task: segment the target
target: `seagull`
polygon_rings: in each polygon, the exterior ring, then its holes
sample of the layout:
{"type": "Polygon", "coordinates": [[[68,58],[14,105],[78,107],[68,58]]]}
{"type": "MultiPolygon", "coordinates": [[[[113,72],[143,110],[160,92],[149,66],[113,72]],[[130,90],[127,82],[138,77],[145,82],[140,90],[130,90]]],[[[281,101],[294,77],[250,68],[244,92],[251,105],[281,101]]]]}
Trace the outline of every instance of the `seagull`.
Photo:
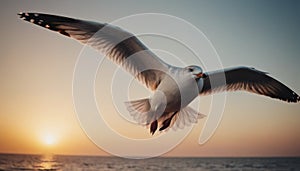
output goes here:
{"type": "Polygon", "coordinates": [[[198,95],[206,95],[226,91],[246,91],[266,96],[288,102],[296,103],[300,101],[300,97],[292,90],[282,83],[268,75],[268,73],[257,70],[251,67],[237,67],[208,72],[204,72],[200,66],[193,65],[182,68],[173,66],[165,62],[150,50],[133,34],[111,24],[95,22],[48,14],[23,12],[18,14],[24,20],[77,40],[83,44],[89,45],[122,67],[153,92],[149,97],[142,99],[125,102],[126,107],[134,119],[140,124],[145,125],[149,128],[152,135],[158,130],[165,131],[172,127],[175,129],[183,127],[197,122],[198,119],[207,116],[196,111],[188,106],[198,95]]]}

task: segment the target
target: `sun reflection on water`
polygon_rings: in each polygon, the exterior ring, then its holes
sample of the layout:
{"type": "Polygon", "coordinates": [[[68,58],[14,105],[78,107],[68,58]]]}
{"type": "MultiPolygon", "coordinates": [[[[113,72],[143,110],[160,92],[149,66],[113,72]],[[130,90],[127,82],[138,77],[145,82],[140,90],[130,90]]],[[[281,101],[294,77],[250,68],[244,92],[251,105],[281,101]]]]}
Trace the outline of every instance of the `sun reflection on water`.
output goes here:
{"type": "Polygon", "coordinates": [[[55,160],[55,155],[51,154],[43,154],[45,155],[41,155],[40,158],[40,162],[38,166],[39,170],[55,170],[59,169],[60,164],[55,160]]]}

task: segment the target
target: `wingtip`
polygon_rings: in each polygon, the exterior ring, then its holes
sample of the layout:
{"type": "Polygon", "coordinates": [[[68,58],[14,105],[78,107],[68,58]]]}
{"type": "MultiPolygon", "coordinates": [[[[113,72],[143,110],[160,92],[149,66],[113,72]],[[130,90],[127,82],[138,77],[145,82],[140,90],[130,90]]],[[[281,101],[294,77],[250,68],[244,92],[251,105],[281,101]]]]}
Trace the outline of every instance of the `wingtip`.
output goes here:
{"type": "Polygon", "coordinates": [[[289,103],[296,103],[300,102],[300,96],[294,92],[293,91],[292,96],[289,100],[288,98],[287,101],[289,103]]]}
{"type": "MultiPolygon", "coordinates": [[[[22,19],[31,23],[44,27],[48,29],[52,28],[51,27],[50,23],[47,22],[43,20],[40,16],[42,14],[38,13],[33,13],[23,12],[19,12],[17,15],[22,19]]],[[[67,36],[70,37],[70,35],[63,30],[55,30],[62,34],[67,36]]]]}
{"type": "Polygon", "coordinates": [[[296,103],[300,101],[300,97],[297,93],[293,92],[294,102],[296,103]]]}
{"type": "Polygon", "coordinates": [[[299,97],[297,94],[296,103],[300,101],[300,96],[299,97]]]}
{"type": "Polygon", "coordinates": [[[25,13],[23,12],[19,12],[17,15],[19,16],[19,18],[23,19],[27,18],[25,16],[25,13]]]}
{"type": "Polygon", "coordinates": [[[29,21],[28,18],[30,18],[30,14],[26,12],[20,12],[16,15],[20,16],[18,17],[24,20],[29,21]]]}

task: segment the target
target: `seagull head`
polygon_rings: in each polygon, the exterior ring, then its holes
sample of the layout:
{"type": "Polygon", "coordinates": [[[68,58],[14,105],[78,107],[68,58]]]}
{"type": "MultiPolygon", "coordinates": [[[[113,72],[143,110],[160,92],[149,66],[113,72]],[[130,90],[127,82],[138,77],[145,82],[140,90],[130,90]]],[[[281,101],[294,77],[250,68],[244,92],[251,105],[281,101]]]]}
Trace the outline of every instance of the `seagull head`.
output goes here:
{"type": "Polygon", "coordinates": [[[188,73],[192,74],[192,75],[195,79],[204,78],[207,76],[204,72],[203,74],[203,71],[201,67],[200,66],[190,65],[192,66],[188,66],[185,68],[188,73]]]}

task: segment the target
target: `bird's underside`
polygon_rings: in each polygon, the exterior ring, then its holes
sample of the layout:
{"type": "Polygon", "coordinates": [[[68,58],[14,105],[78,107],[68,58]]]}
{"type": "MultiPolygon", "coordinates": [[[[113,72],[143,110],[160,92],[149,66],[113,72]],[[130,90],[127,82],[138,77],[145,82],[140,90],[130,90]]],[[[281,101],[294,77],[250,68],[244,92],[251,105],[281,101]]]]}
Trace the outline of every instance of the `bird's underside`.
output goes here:
{"type": "MultiPolygon", "coordinates": [[[[18,13],[21,18],[32,23],[74,39],[84,44],[91,46],[122,67],[131,74],[149,89],[155,92],[170,72],[176,70],[194,78],[198,87],[198,95],[205,95],[223,91],[236,91],[241,90],[266,96],[288,102],[296,103],[300,101],[300,97],[293,91],[285,85],[270,76],[266,73],[249,67],[239,67],[203,73],[201,67],[193,66],[189,66],[185,68],[174,67],[164,62],[150,50],[136,37],[132,34],[118,27],[103,23],[100,23],[47,14],[37,13],[18,13]]],[[[192,123],[196,123],[198,119],[204,116],[190,107],[186,106],[170,112],[165,112],[159,117],[154,116],[156,112],[151,105],[151,98],[144,99],[126,102],[126,106],[133,117],[140,123],[149,126],[152,134],[158,129],[161,131],[166,130],[171,127],[175,128],[181,128],[192,123]]],[[[169,88],[163,87],[164,91],[169,88]]]]}

